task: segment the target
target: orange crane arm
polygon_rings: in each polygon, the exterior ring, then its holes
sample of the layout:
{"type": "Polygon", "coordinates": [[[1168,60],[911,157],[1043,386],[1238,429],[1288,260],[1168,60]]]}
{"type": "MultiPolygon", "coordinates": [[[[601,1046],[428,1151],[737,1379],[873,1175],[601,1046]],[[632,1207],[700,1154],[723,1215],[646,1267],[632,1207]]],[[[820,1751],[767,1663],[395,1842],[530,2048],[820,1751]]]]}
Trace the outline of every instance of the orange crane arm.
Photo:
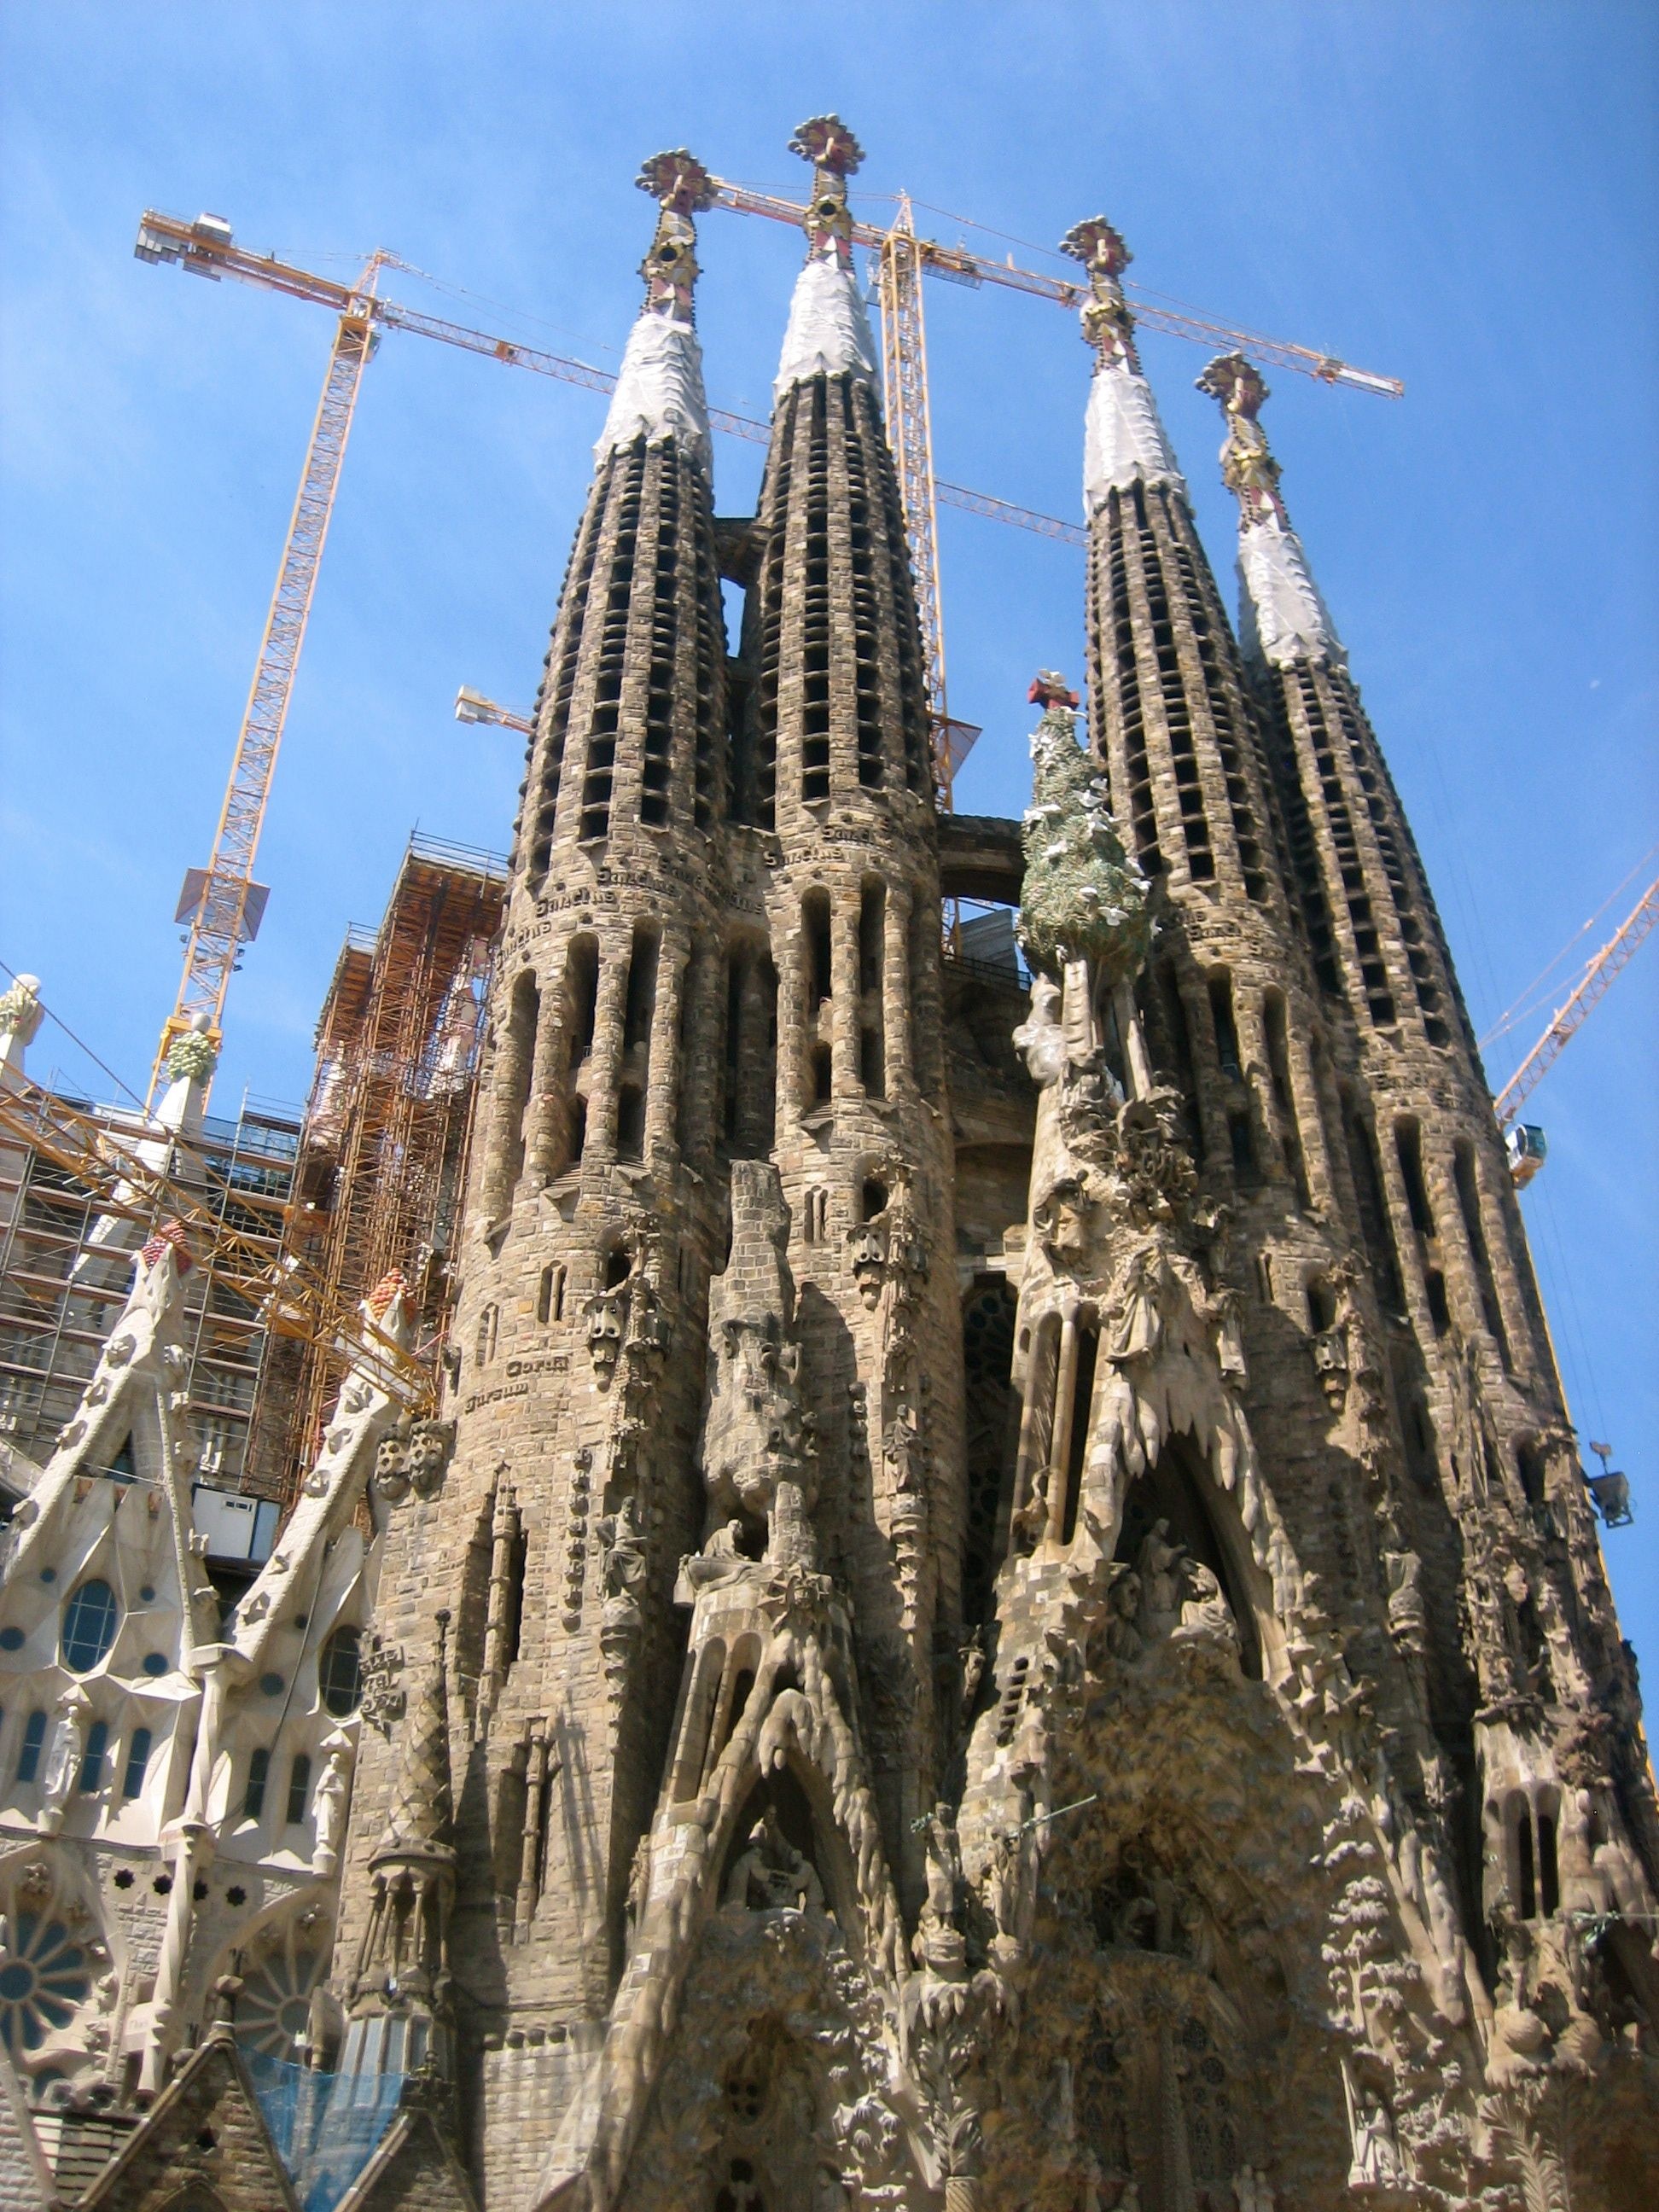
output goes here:
{"type": "Polygon", "coordinates": [[[1513,1121],[1523,1103],[1659,920],[1659,878],[1655,878],[1615,934],[1592,958],[1574,989],[1495,1101],[1495,1110],[1501,1127],[1513,1121]]]}
{"type": "MultiPolygon", "coordinates": [[[[1260,333],[1231,326],[1190,311],[1158,303],[1130,283],[1137,322],[1207,345],[1243,351],[1261,361],[1322,381],[1387,397],[1403,397],[1402,380],[1359,369],[1337,357],[1260,333]]],[[[963,246],[947,247],[928,239],[915,238],[914,252],[921,268],[939,277],[971,286],[989,283],[1048,300],[1066,308],[1079,308],[1089,296],[1088,285],[980,256],[963,246]]],[[[713,179],[717,205],[799,227],[805,208],[784,198],[713,179]]],[[[880,254],[893,233],[855,220],[851,227],[854,240],[880,254]]]]}

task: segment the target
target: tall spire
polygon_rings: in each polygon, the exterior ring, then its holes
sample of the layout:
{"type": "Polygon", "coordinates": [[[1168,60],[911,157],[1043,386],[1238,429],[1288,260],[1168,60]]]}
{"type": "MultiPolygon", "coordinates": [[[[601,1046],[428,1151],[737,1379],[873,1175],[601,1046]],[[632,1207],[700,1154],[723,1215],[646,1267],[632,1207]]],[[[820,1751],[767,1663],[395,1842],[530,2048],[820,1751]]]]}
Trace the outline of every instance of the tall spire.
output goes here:
{"type": "Polygon", "coordinates": [[[875,345],[854,264],[847,179],[860,167],[864,154],[853,133],[834,114],[811,118],[799,127],[789,149],[814,165],[814,191],[803,222],[808,241],[807,259],[795,286],[775,389],[779,401],[793,386],[816,374],[843,374],[872,381],[876,373],[875,345]]]}
{"type": "Polygon", "coordinates": [[[1247,657],[1278,666],[1329,658],[1340,663],[1344,653],[1328,612],[1310,574],[1300,541],[1291,526],[1279,488],[1280,470],[1256,417],[1269,391],[1255,366],[1241,353],[1217,356],[1196,381],[1197,388],[1217,398],[1228,427],[1220,457],[1223,479],[1239,500],[1240,640],[1247,657]]]}
{"type": "Polygon", "coordinates": [[[1159,419],[1152,392],[1141,370],[1133,336],[1133,320],[1120,279],[1132,257],[1120,233],[1102,216],[1076,223],[1061,241],[1061,250],[1085,265],[1091,292],[1081,312],[1083,335],[1097,358],[1085,417],[1085,513],[1091,517],[1105,502],[1111,490],[1125,490],[1133,483],[1184,485],[1159,419]]]}
{"type": "Polygon", "coordinates": [[[647,283],[644,305],[628,341],[617,386],[595,453],[596,466],[601,466],[612,451],[643,435],[652,446],[674,439],[708,474],[712,453],[700,347],[695,331],[694,286],[698,274],[694,216],[713,204],[714,188],[705,167],[684,148],[654,155],[642,167],[635,185],[659,200],[659,212],[655,235],[640,270],[647,283]]]}

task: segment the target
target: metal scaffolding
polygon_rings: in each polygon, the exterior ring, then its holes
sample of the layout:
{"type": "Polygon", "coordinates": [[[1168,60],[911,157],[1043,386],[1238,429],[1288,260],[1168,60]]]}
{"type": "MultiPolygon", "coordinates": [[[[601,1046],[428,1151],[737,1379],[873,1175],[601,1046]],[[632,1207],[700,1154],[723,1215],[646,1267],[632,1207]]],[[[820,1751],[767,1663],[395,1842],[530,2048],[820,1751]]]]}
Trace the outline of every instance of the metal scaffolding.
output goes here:
{"type": "MultiPolygon", "coordinates": [[[[325,1282],[327,1311],[346,1312],[393,1267],[404,1274],[416,1320],[415,1354],[428,1364],[436,1358],[453,1302],[455,1246],[491,957],[507,883],[505,862],[484,853],[416,836],[409,844],[380,930],[351,930],[343,945],[318,1026],[316,1072],[295,1170],[288,1248],[325,1282]]],[[[343,1370],[341,1349],[325,1334],[303,1347],[301,1374],[286,1406],[269,1389],[260,1408],[260,1427],[282,1428],[291,1477],[313,1456],[325,1411],[343,1370]]]]}
{"type": "MultiPolygon", "coordinates": [[[[94,1224],[109,1230],[107,1177],[76,1174],[59,1140],[65,1115],[94,1126],[118,1158],[156,1131],[136,1109],[100,1106],[30,1086],[13,1100],[0,1145],[0,1439],[37,1467],[48,1458],[76,1409],[132,1282],[132,1252],[172,1211],[166,1177],[134,1194],[126,1231],[114,1245],[93,1239],[94,1224]]],[[[190,1427],[199,1479],[218,1488],[280,1498],[284,1486],[280,1455],[252,1432],[252,1411],[264,1385],[281,1389],[280,1375],[292,1352],[262,1326],[257,1303],[204,1265],[185,1276],[183,1307],[190,1427]]],[[[276,1267],[301,1131],[297,1109],[246,1101],[235,1121],[210,1117],[173,1151],[170,1180],[192,1200],[193,1222],[235,1240],[246,1267],[276,1267]]]]}

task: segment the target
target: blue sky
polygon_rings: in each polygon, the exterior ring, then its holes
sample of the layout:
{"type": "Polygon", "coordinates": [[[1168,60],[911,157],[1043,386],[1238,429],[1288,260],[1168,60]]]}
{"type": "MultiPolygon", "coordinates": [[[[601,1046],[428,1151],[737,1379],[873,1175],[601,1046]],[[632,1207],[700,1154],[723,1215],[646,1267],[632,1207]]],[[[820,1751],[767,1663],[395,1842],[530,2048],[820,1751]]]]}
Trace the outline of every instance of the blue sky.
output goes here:
{"type": "MultiPolygon", "coordinates": [[[[386,289],[461,320],[611,364],[634,313],[651,210],[630,182],[651,151],[686,143],[717,173],[798,192],[806,173],[785,149],[801,117],[837,108],[870,149],[856,186],[874,216],[904,187],[947,239],[964,216],[1042,248],[1081,216],[1104,210],[1127,234],[1146,286],[1407,380],[1402,404],[1330,391],[1281,374],[1266,414],[1291,504],[1408,807],[1482,1034],[1659,838],[1659,444],[1653,362],[1659,357],[1659,14],[1638,1],[1117,4],[759,6],[308,4],[93,6],[14,0],[0,15],[0,958],[42,975],[49,1004],[125,1078],[140,1085],[177,981],[179,880],[208,848],[331,332],[322,311],[138,264],[131,246],[141,209],[223,212],[244,242],[338,274],[383,244],[453,289],[398,277],[386,289]]],[[[410,828],[500,849],[521,767],[514,739],[450,719],[458,684],[530,700],[603,412],[599,399],[412,338],[390,338],[367,376],[260,858],[270,910],[234,995],[217,1102],[304,1094],[315,1014],[344,927],[376,919],[410,828]]],[[[1627,1630],[1659,1675],[1659,1360],[1655,1354],[1659,945],[1645,950],[1535,1097],[1552,1160],[1524,1203],[1576,1417],[1631,1469],[1639,1519],[1607,1544],[1627,1630]]],[[[1075,515],[1088,356],[1066,318],[1039,302],[933,286],[927,301],[939,472],[1035,507],[1075,515]]],[[[1039,664],[1080,671],[1082,559],[1075,551],[945,510],[941,544],[952,708],[986,729],[958,792],[965,809],[1013,811],[1025,796],[1026,682],[1039,664]]],[[[715,403],[763,413],[798,251],[781,228],[722,216],[704,222],[700,318],[715,403]]],[[[1151,333],[1143,349],[1218,569],[1230,572],[1234,517],[1215,473],[1218,417],[1191,388],[1205,353],[1151,333]]],[[[759,453],[720,442],[717,504],[749,510],[759,453]]],[[[51,1030],[34,1064],[106,1093],[109,1083],[51,1030]]],[[[1551,1010],[1549,1000],[1488,1058],[1500,1081],[1551,1010]]]]}

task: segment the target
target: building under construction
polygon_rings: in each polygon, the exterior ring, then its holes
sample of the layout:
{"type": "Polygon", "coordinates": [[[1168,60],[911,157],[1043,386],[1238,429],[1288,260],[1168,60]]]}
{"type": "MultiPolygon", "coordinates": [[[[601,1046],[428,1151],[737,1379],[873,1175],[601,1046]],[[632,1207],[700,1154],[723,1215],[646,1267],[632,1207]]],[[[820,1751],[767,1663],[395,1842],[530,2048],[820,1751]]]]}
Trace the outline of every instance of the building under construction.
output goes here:
{"type": "MultiPolygon", "coordinates": [[[[543,665],[511,862],[412,843],[380,930],[342,951],[289,1177],[292,1237],[266,1298],[274,1327],[305,1304],[300,1374],[266,1373],[261,1408],[301,1478],[274,1550],[233,1604],[216,1603],[193,1531],[180,1395],[190,1328],[191,1222],[158,1222],[83,1347],[86,1387],[18,1509],[0,1604],[0,2155],[46,2199],[35,2112],[50,2117],[60,2196],[105,2152],[79,2212],[1337,2212],[1340,2206],[1636,2212],[1659,2164],[1659,1796],[1504,1142],[1425,870],[1259,418],[1267,387],[1240,351],[1211,362],[1242,593],[1225,603],[1139,353],[1125,241],[1101,215],[1073,227],[1086,594],[1056,634],[1088,694],[1036,673],[1031,803],[1018,824],[944,809],[931,578],[905,503],[915,419],[882,395],[848,191],[863,155],[838,117],[818,116],[791,143],[811,166],[756,514],[719,519],[694,289],[714,179],[683,149],[646,164],[657,225],[543,665]]],[[[173,1030],[155,1145],[185,1131],[212,1060],[210,1011],[173,1030]]],[[[112,1257],[105,1188],[46,1280],[112,1257]]]]}
{"type": "MultiPolygon", "coordinates": [[[[88,1116],[120,1147],[157,1143],[151,1121],[134,1107],[103,1106],[56,1092],[16,1104],[24,1128],[0,1139],[0,1440],[36,1465],[48,1459],[76,1409],[130,1288],[133,1253],[166,1216],[169,1198],[160,1191],[112,1236],[103,1190],[78,1174],[52,1140],[57,1108],[88,1116]]],[[[185,1400],[195,1469],[204,1486],[284,1503],[289,1490],[282,1437],[252,1418],[270,1369],[273,1343],[253,1301],[201,1268],[186,1284],[184,1304],[185,1400]]],[[[235,1118],[203,1116],[186,1139],[166,1138],[169,1173],[221,1228],[234,1231],[276,1271],[301,1142],[300,1111],[246,1098],[235,1118]]],[[[280,1391],[291,1386],[292,1368],[274,1378],[280,1391]]]]}
{"type": "MultiPolygon", "coordinates": [[[[379,930],[349,931],[337,958],[318,1027],[316,1073],[294,1164],[288,1251],[307,1263],[323,1285],[325,1312],[347,1311],[394,1269],[403,1274],[415,1323],[415,1356],[434,1361],[453,1304],[458,1217],[491,961],[507,883],[506,863],[490,855],[419,836],[410,840],[379,930]]],[[[325,1329],[304,1346],[297,1388],[266,1392],[261,1428],[282,1432],[284,1462],[296,1471],[314,1455],[325,1413],[343,1373],[343,1356],[325,1329]]]]}

